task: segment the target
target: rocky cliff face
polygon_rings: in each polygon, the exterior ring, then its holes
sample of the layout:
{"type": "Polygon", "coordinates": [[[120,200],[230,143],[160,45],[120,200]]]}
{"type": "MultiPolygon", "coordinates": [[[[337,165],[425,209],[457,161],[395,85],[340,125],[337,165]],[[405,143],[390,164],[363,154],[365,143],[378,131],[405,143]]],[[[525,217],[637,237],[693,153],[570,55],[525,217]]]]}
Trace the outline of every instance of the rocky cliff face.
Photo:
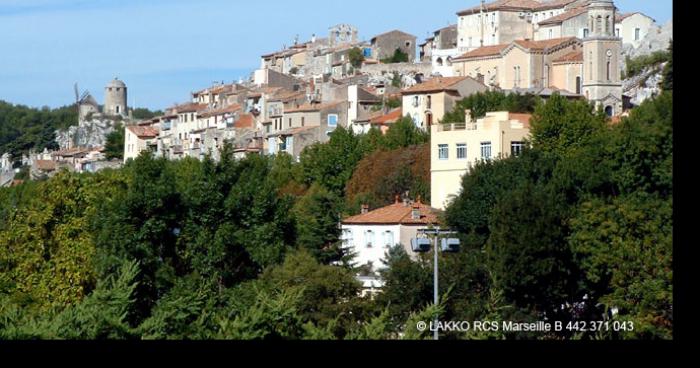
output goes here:
{"type": "Polygon", "coordinates": [[[120,123],[113,120],[102,118],[93,118],[92,120],[82,122],[77,126],[73,126],[64,131],[60,130],[56,131],[56,141],[62,150],[74,147],[88,147],[86,148],[102,147],[106,144],[106,136],[113,132],[120,123]]]}
{"type": "Polygon", "coordinates": [[[622,56],[620,65],[621,71],[626,70],[626,63],[627,57],[633,59],[637,57],[650,55],[658,51],[664,51],[668,50],[669,45],[673,37],[673,25],[671,20],[663,26],[652,29],[642,41],[639,46],[640,47],[635,48],[630,44],[624,44],[622,51],[622,56]]]}
{"type": "Polygon", "coordinates": [[[663,71],[666,63],[662,63],[645,69],[641,74],[623,81],[623,94],[630,97],[630,101],[633,105],[637,106],[646,100],[655,96],[661,93],[659,85],[663,79],[663,71]]]}

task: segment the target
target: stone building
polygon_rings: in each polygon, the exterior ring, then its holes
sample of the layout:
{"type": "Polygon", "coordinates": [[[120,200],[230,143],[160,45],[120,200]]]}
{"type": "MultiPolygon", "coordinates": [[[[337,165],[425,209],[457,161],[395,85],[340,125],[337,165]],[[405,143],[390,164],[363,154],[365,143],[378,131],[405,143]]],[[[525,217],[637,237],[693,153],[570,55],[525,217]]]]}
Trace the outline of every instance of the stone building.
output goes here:
{"type": "Polygon", "coordinates": [[[460,52],[468,52],[480,47],[507,44],[519,39],[535,39],[536,24],[559,15],[586,2],[586,0],[497,0],[467,9],[458,12],[458,47],[460,52]]]}
{"type": "Polygon", "coordinates": [[[408,55],[408,62],[412,63],[415,62],[416,50],[416,36],[407,33],[399,30],[394,30],[373,37],[371,40],[372,55],[372,59],[379,60],[392,57],[397,49],[408,55]]]}
{"type": "Polygon", "coordinates": [[[460,194],[463,176],[469,173],[477,163],[517,155],[522,151],[530,134],[530,115],[505,112],[488,112],[484,118],[473,121],[471,113],[467,110],[465,123],[433,125],[431,129],[431,201],[432,207],[443,210],[448,206],[452,199],[460,194]]]}
{"type": "Polygon", "coordinates": [[[608,116],[620,115],[623,109],[622,84],[619,65],[621,56],[622,39],[615,35],[615,7],[612,0],[592,0],[588,6],[589,29],[591,29],[590,36],[583,39],[583,93],[589,101],[604,109],[608,116]]]}
{"type": "Polygon", "coordinates": [[[432,125],[437,124],[442,120],[446,112],[452,111],[458,100],[462,99],[476,93],[488,91],[488,87],[482,83],[472,78],[471,77],[438,77],[406,89],[402,91],[402,113],[412,118],[416,126],[425,130],[429,130],[432,125]]]}
{"type": "Polygon", "coordinates": [[[111,116],[121,116],[126,117],[128,113],[127,110],[128,107],[127,102],[127,88],[124,82],[115,77],[105,88],[105,101],[103,114],[111,116]]]}

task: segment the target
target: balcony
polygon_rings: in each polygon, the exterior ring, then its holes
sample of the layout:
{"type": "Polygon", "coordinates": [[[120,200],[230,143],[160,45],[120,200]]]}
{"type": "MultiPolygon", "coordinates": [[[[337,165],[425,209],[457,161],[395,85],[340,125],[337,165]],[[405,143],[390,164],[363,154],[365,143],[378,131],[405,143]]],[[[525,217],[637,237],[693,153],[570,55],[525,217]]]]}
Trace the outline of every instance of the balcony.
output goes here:
{"type": "Polygon", "coordinates": [[[438,132],[464,131],[473,131],[477,130],[477,123],[455,123],[451,124],[440,124],[438,128],[438,132]]]}

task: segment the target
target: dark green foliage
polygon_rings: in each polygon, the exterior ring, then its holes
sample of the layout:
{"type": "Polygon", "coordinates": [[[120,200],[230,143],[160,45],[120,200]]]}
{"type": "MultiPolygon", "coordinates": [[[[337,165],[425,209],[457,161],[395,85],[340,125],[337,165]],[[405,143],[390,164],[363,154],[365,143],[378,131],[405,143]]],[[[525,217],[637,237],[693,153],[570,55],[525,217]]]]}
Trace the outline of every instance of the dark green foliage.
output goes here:
{"type": "Polygon", "coordinates": [[[134,108],[132,114],[133,119],[138,120],[147,120],[158,116],[162,116],[163,112],[159,110],[157,111],[152,111],[146,108],[134,108]]]}
{"type": "Polygon", "coordinates": [[[308,250],[315,258],[319,262],[323,264],[330,264],[343,258],[340,241],[340,231],[338,224],[341,220],[340,216],[342,203],[338,197],[318,185],[314,185],[309,190],[296,204],[294,210],[296,221],[296,236],[297,247],[308,250]]]}
{"type": "Polygon", "coordinates": [[[626,57],[626,71],[625,78],[631,78],[640,74],[648,68],[653,67],[668,61],[671,59],[672,50],[670,51],[657,51],[649,55],[644,55],[634,58],[626,57]]]}
{"type": "Polygon", "coordinates": [[[472,119],[477,119],[485,116],[487,112],[500,111],[507,111],[513,113],[532,113],[540,101],[539,97],[532,94],[527,94],[523,95],[514,93],[507,95],[501,92],[492,91],[474,94],[457,102],[455,108],[450,112],[446,113],[441,122],[444,123],[464,123],[466,119],[465,114],[465,110],[471,110],[472,119]]]}
{"type": "Polygon", "coordinates": [[[404,63],[409,61],[409,55],[401,50],[402,49],[398,48],[394,51],[394,53],[391,57],[382,59],[380,60],[383,64],[404,63]]]}
{"type": "Polygon", "coordinates": [[[108,160],[117,159],[123,159],[125,134],[125,130],[123,124],[117,124],[114,131],[107,136],[106,144],[104,148],[104,152],[105,156],[108,160]]]}
{"type": "Polygon", "coordinates": [[[355,47],[350,50],[348,56],[350,62],[354,69],[355,68],[360,68],[365,60],[365,58],[363,52],[360,48],[355,47]]]}
{"type": "Polygon", "coordinates": [[[576,295],[577,271],[566,241],[567,229],[568,207],[560,194],[551,192],[541,187],[527,185],[510,192],[501,199],[494,208],[489,222],[490,236],[486,247],[489,261],[489,268],[493,271],[496,283],[504,290],[506,298],[522,308],[530,310],[534,313],[547,312],[550,316],[563,303],[576,295]]]}
{"type": "Polygon", "coordinates": [[[661,83],[660,88],[664,91],[673,91],[673,41],[671,41],[669,46],[668,53],[668,62],[664,68],[663,73],[663,79],[661,83]]]}
{"type": "Polygon", "coordinates": [[[21,153],[26,153],[31,150],[42,151],[46,148],[51,150],[59,148],[55,140],[55,130],[64,129],[78,124],[78,116],[76,106],[67,106],[56,109],[45,108],[37,109],[21,105],[13,105],[0,100],[0,153],[9,152],[15,157],[21,157],[21,153]]]}
{"type": "Polygon", "coordinates": [[[357,164],[364,157],[365,152],[359,140],[351,130],[339,127],[332,133],[330,141],[326,144],[316,144],[306,148],[301,155],[301,166],[303,174],[303,180],[305,184],[309,185],[315,182],[339,196],[343,197],[343,191],[348,180],[350,179],[357,164]]]}

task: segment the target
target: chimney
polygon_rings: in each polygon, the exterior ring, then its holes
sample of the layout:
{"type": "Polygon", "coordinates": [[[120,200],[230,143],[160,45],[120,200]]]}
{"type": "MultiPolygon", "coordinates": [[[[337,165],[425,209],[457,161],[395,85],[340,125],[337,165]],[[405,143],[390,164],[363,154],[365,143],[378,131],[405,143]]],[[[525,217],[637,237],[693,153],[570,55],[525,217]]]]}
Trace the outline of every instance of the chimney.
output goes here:
{"type": "Polygon", "coordinates": [[[413,205],[412,210],[412,219],[415,220],[420,220],[421,216],[420,209],[420,201],[419,201],[413,205]]]}
{"type": "Polygon", "coordinates": [[[470,123],[473,122],[472,118],[473,120],[472,114],[470,109],[466,109],[465,112],[465,117],[466,123],[470,123]]]}
{"type": "Polygon", "coordinates": [[[369,211],[369,205],[365,204],[364,203],[361,207],[361,214],[367,214],[369,211]]]}

